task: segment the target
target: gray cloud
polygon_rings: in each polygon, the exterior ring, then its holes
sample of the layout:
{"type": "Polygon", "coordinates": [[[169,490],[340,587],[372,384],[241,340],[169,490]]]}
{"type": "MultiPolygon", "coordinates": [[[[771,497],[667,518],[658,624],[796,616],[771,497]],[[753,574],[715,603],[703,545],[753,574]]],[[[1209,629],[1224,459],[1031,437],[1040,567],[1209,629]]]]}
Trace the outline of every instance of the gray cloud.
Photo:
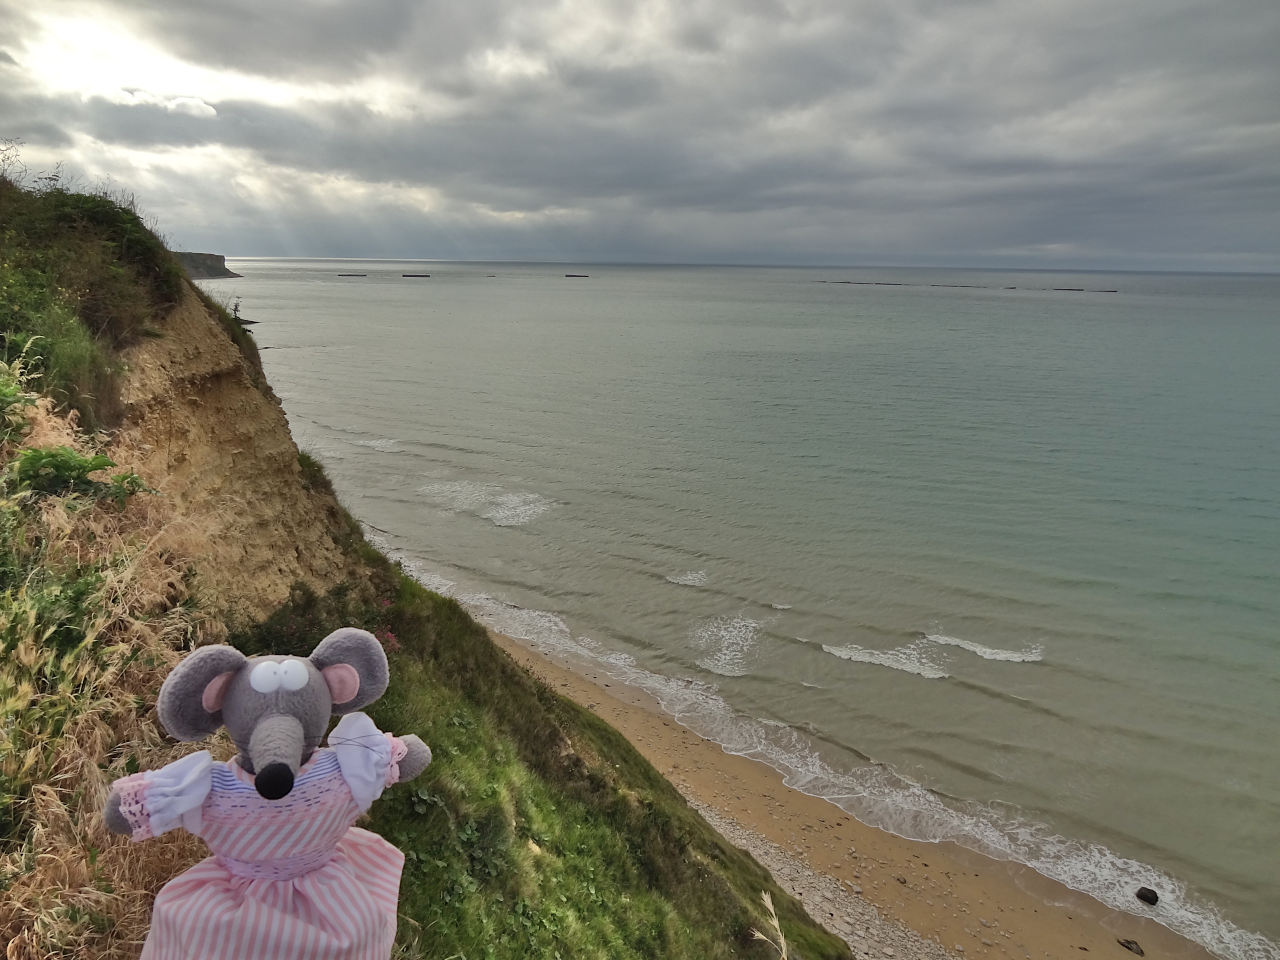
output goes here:
{"type": "MultiPolygon", "coordinates": [[[[369,2],[174,4],[150,1],[93,5],[183,59],[221,70],[330,86],[373,79],[412,96],[396,107],[326,94],[290,103],[213,98],[200,90],[144,90],[132,97],[63,96],[21,85],[0,96],[0,135],[17,135],[48,150],[86,139],[107,156],[141,152],[156,157],[141,201],[167,226],[227,252],[748,261],[997,262],[1280,269],[1280,120],[1280,6],[1268,0],[1168,4],[1165,0],[925,3],[836,0],[690,0],[680,5],[602,0],[546,8],[500,0],[455,4],[384,0],[369,2]],[[186,150],[221,156],[227,178],[256,173],[269,184],[220,190],[217,211],[183,198],[184,189],[208,198],[210,185],[163,163],[186,150]],[[398,202],[423,189],[434,201],[398,202]]],[[[107,171],[129,182],[121,159],[107,171]]]]}
{"type": "Polygon", "coordinates": [[[200,64],[253,74],[311,79],[339,79],[370,68],[379,56],[396,49],[413,18],[414,0],[364,0],[360,3],[338,4],[315,0],[287,3],[261,3],[254,0],[224,0],[216,4],[175,4],[162,0],[141,0],[116,6],[112,13],[124,16],[136,28],[184,59],[200,64]]]}
{"type": "Polygon", "coordinates": [[[527,6],[515,0],[468,0],[467,4],[433,0],[363,0],[359,2],[226,0],[217,4],[176,4],[163,0],[125,0],[108,6],[134,28],[184,59],[212,67],[263,76],[339,82],[370,73],[390,72],[409,77],[437,77],[454,72],[471,52],[519,38],[527,6]]]}

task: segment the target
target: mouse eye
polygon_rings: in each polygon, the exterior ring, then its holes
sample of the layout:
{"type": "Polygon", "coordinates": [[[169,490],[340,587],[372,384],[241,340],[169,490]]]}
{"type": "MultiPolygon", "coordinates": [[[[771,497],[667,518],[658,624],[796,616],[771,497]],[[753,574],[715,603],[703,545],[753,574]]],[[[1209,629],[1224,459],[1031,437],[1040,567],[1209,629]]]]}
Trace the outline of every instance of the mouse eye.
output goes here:
{"type": "Polygon", "coordinates": [[[296,659],[289,659],[279,664],[280,685],[286,690],[293,691],[301,689],[306,686],[309,680],[309,674],[303,661],[296,659]]]}
{"type": "Polygon", "coordinates": [[[263,661],[252,669],[249,679],[251,687],[256,691],[264,694],[274,692],[282,685],[281,664],[273,661],[263,661]]]}

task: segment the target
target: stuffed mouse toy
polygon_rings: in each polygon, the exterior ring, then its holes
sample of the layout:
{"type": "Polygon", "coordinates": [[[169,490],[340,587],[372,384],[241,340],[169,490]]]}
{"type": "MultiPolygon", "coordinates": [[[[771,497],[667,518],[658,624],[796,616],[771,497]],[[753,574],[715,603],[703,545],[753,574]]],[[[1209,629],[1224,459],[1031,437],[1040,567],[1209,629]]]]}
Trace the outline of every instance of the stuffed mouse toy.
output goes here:
{"type": "Polygon", "coordinates": [[[323,639],[308,658],[267,656],[249,658],[227,645],[200,647],[184,659],[162,684],[157,709],[161,725],[179,741],[197,741],[225,725],[239,752],[231,761],[216,764],[204,750],[157,769],[116,780],[103,812],[109,830],[143,840],[180,826],[204,839],[214,854],[168,883],[157,896],[142,960],[387,960],[392,949],[403,854],[379,836],[351,825],[389,785],[415,778],[431,761],[430,749],[415,735],[397,737],[380,732],[364,713],[353,712],[381,697],[389,681],[387,657],[369,632],[345,627],[323,639]],[[320,747],[331,714],[345,714],[330,735],[327,748],[320,747]]]}

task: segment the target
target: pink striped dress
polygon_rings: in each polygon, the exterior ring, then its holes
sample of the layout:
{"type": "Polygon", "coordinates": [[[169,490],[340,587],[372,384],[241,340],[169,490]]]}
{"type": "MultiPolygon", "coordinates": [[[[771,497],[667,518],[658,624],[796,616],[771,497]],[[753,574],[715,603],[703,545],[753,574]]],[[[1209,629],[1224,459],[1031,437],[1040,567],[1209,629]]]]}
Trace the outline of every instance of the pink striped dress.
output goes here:
{"type": "Polygon", "coordinates": [[[345,715],[329,737],[329,748],[320,748],[298,773],[291,793],[276,801],[259,796],[249,775],[234,760],[216,764],[205,750],[158,769],[117,780],[122,812],[133,829],[132,839],[141,840],[180,826],[205,839],[213,855],[169,882],[155,899],[150,932],[142,953],[143,960],[387,960],[392,949],[403,854],[379,836],[351,825],[386,787],[398,779],[398,762],[406,752],[402,741],[379,731],[364,713],[345,715]]]}

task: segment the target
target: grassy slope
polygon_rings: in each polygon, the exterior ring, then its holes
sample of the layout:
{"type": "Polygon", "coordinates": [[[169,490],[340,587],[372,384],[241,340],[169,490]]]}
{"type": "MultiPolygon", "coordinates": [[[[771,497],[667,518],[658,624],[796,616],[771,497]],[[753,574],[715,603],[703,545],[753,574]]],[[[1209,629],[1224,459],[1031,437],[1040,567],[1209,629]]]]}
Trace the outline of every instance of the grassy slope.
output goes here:
{"type": "MultiPolygon", "coordinates": [[[[750,857],[725,843],[691,811],[672,787],[615,730],[522,672],[456,603],[424,590],[364,542],[353,520],[344,520],[353,573],[349,583],[320,598],[302,586],[265,624],[238,624],[232,639],[248,651],[307,652],[320,636],[344,622],[375,630],[391,650],[393,686],[370,711],[383,729],[418,733],[433,747],[437,759],[417,782],[387,791],[368,824],[406,851],[398,956],[423,958],[586,957],[773,957],[773,948],[751,937],[751,926],[766,927],[759,894],[771,892],[794,957],[848,957],[846,946],[811,922],[750,857]]],[[[91,421],[108,419],[114,348],[146,332],[147,312],[165,309],[170,261],[135,232],[136,216],[114,203],[55,190],[33,195],[0,181],[0,330],[11,358],[33,331],[47,337],[34,348],[46,366],[45,388],[91,421]],[[97,270],[136,322],[93,321],[84,304],[102,299],[76,293],[98,284],[97,270]],[[74,339],[89,375],[53,376],[57,350],[74,339]],[[78,329],[50,322],[76,317],[78,329]],[[83,253],[91,265],[67,263],[83,253]]],[[[41,956],[92,956],[113,953],[112,931],[126,926],[112,912],[140,899],[123,890],[101,891],[102,879],[94,872],[92,908],[59,909],[59,899],[74,900],[74,889],[37,891],[42,910],[62,925],[41,956]]],[[[97,762],[113,776],[158,760],[142,738],[120,749],[106,743],[97,762]]],[[[33,825],[17,819],[0,841],[0,853],[30,850],[33,825]]],[[[317,464],[303,456],[304,482],[324,489],[328,484],[317,464]]],[[[83,796],[67,796],[68,820],[90,815],[83,796]]],[[[0,934],[32,921],[0,912],[0,934]]],[[[0,874],[0,900],[24,881],[0,874]]],[[[145,859],[158,845],[127,848],[126,855],[145,859]]],[[[246,355],[256,361],[251,340],[236,328],[246,355]]],[[[104,614],[86,607],[86,619],[104,614]]]]}
{"type": "MultiPolygon", "coordinates": [[[[178,262],[134,211],[130,200],[53,188],[37,192],[25,189],[0,175],[0,361],[12,361],[26,353],[35,373],[35,387],[79,414],[81,423],[91,428],[113,426],[120,414],[116,395],[120,369],[114,354],[141,337],[154,335],[153,322],[178,302],[186,279],[178,262]]],[[[259,375],[256,345],[242,327],[202,293],[202,297],[259,375]]]]}

